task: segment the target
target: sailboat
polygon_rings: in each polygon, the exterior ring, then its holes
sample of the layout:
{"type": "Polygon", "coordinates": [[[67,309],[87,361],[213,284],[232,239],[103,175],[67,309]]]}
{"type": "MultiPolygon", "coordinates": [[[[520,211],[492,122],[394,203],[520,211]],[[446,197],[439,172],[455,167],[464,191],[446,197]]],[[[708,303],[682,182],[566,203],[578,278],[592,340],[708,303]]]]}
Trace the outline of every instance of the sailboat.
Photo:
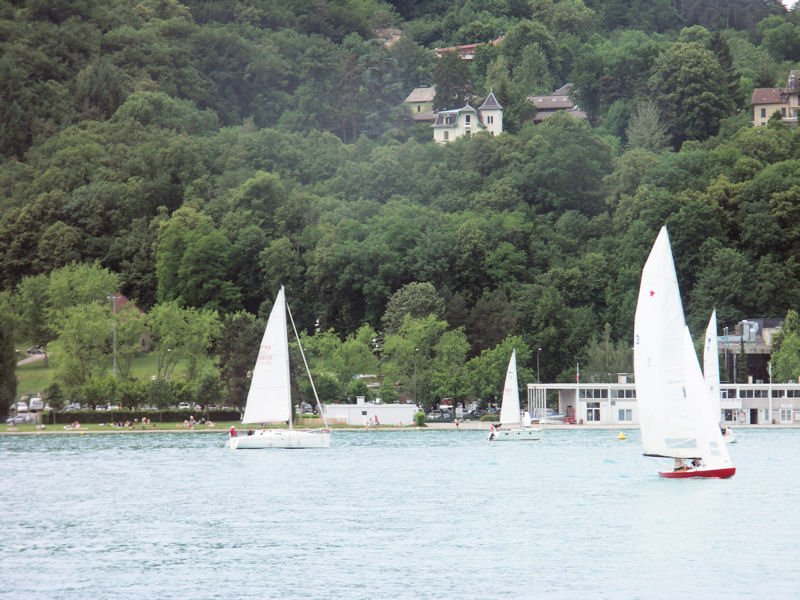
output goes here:
{"type": "Polygon", "coordinates": [[[682,478],[697,477],[728,478],[736,473],[720,430],[718,408],[711,405],[692,339],[685,321],[667,229],[662,227],[643,269],[634,323],[634,368],[642,443],[645,456],[672,458],[676,462],[672,471],[660,471],[659,475],[666,478],[682,478]]]}
{"type": "Polygon", "coordinates": [[[258,356],[252,372],[251,383],[242,420],[246,424],[288,423],[288,429],[251,429],[246,433],[232,428],[226,446],[232,449],[287,448],[326,448],[330,446],[330,433],[302,347],[300,351],[325,428],[313,430],[299,430],[292,427],[292,408],[287,320],[286,316],[288,311],[296,339],[300,343],[291,313],[285,299],[285,292],[282,286],[273,305],[261,343],[258,356]]]}
{"type": "MultiPolygon", "coordinates": [[[[706,331],[704,351],[703,374],[709,397],[710,404],[715,411],[720,421],[722,412],[720,392],[719,363],[716,310],[714,310],[710,318],[706,331]]],[[[736,439],[732,429],[723,427],[721,422],[720,423],[720,428],[723,434],[723,440],[727,443],[734,443],[736,439]]]]}
{"type": "Polygon", "coordinates": [[[520,409],[516,359],[516,350],[514,349],[508,365],[505,381],[501,406],[500,419],[500,427],[495,429],[493,425],[489,435],[489,441],[507,441],[538,440],[537,433],[542,430],[539,428],[524,428],[520,409]]]}

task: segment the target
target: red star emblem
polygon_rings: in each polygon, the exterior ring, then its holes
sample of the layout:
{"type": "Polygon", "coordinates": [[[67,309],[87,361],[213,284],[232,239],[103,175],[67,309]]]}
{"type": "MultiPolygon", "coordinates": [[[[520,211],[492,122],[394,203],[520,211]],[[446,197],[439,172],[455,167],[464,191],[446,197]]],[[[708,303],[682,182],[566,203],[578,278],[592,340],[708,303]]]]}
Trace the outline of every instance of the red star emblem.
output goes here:
{"type": "Polygon", "coordinates": [[[650,291],[650,295],[652,298],[655,294],[655,291],[653,290],[650,291]]]}

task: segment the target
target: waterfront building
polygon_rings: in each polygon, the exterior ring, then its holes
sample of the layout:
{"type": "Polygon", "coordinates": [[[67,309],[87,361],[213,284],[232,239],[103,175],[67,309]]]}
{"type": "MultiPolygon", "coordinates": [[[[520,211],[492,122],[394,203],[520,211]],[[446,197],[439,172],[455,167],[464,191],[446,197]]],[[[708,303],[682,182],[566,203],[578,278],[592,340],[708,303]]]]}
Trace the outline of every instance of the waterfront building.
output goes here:
{"type": "MultiPolygon", "coordinates": [[[[616,426],[639,426],[635,384],[627,381],[627,376],[621,375],[616,383],[529,383],[527,387],[528,409],[534,419],[540,414],[544,399],[558,398],[558,414],[567,416],[567,422],[616,426]]],[[[786,383],[752,382],[744,383],[721,383],[721,423],[728,426],[776,424],[785,425],[800,425],[800,383],[794,382],[786,383]]]]}

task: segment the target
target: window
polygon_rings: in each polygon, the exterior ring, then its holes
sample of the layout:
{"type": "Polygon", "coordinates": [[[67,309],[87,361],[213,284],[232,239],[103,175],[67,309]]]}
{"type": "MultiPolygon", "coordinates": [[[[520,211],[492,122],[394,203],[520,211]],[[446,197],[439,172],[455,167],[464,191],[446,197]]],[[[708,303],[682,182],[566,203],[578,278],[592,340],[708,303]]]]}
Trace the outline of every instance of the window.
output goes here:
{"type": "Polygon", "coordinates": [[[608,389],[602,389],[597,388],[593,389],[585,389],[580,391],[580,398],[592,398],[603,399],[608,398],[608,389]]]}
{"type": "Polygon", "coordinates": [[[760,108],[761,118],[766,118],[766,108],[760,108]]]}
{"type": "Polygon", "coordinates": [[[417,111],[418,113],[421,112],[421,105],[417,105],[417,111]]]}
{"type": "Polygon", "coordinates": [[[466,116],[465,114],[465,125],[466,127],[470,127],[471,125],[471,115],[467,114],[466,116]]]}
{"type": "Polygon", "coordinates": [[[780,410],[780,418],[781,422],[791,422],[792,418],[792,409],[790,408],[786,408],[782,407],[780,410]]]}
{"type": "Polygon", "coordinates": [[[487,124],[493,124],[493,116],[490,115],[486,117],[487,124]]]}
{"type": "Polygon", "coordinates": [[[618,398],[635,399],[636,395],[635,394],[635,389],[616,389],[612,391],[612,398],[618,398]]]}
{"type": "Polygon", "coordinates": [[[587,405],[587,421],[592,421],[596,422],[600,420],[600,402],[588,402],[587,405]]]}
{"type": "Polygon", "coordinates": [[[781,110],[781,115],[782,117],[786,117],[786,107],[782,107],[781,110]]]}
{"type": "Polygon", "coordinates": [[[449,133],[448,131],[444,131],[443,134],[443,139],[444,141],[448,141],[449,133]]]}
{"type": "Polygon", "coordinates": [[[628,422],[632,421],[632,409],[618,409],[618,418],[619,422],[628,422]]]}

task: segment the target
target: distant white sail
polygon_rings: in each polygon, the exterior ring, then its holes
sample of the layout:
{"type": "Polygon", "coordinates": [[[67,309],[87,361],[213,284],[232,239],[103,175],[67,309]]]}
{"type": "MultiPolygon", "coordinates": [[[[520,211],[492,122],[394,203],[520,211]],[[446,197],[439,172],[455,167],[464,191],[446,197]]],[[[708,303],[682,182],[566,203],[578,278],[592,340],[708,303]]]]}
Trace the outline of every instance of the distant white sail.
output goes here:
{"type": "Polygon", "coordinates": [[[521,427],[521,421],[519,397],[516,360],[516,351],[514,350],[509,362],[506,375],[501,405],[500,420],[500,425],[512,425],[521,427]]]}
{"type": "Polygon", "coordinates": [[[719,361],[717,329],[716,310],[714,310],[710,318],[707,328],[705,338],[703,369],[703,374],[710,403],[715,413],[717,421],[721,421],[720,373],[719,368],[719,361]]]}

